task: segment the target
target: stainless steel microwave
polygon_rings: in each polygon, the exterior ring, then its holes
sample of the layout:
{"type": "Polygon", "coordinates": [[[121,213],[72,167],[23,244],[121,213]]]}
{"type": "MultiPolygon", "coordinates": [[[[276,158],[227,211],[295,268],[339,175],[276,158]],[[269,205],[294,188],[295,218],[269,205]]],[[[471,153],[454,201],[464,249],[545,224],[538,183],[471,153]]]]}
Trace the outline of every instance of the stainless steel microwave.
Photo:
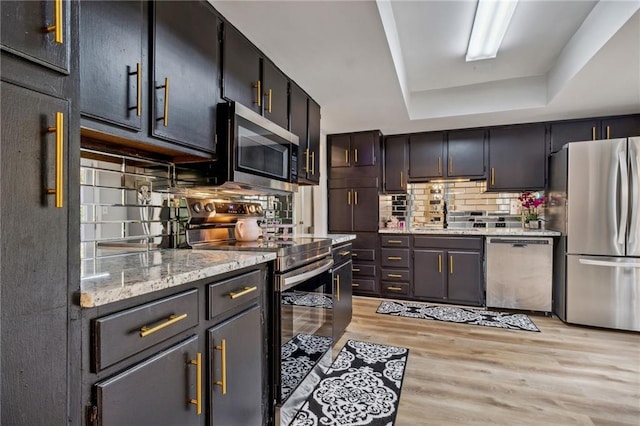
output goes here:
{"type": "Polygon", "coordinates": [[[217,110],[217,133],[218,141],[216,152],[218,159],[214,172],[217,185],[232,189],[255,190],[266,193],[296,192],[298,179],[298,136],[277,125],[241,104],[232,102],[219,104],[217,110]]]}

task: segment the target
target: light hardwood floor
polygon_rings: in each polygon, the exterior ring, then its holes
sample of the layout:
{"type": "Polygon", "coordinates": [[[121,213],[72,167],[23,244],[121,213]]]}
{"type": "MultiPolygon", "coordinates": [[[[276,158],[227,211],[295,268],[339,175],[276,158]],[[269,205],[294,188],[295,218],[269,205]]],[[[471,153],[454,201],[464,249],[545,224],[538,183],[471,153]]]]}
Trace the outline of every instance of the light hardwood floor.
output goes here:
{"type": "Polygon", "coordinates": [[[338,350],[349,339],[406,347],[410,349],[395,426],[445,425],[640,425],[640,334],[566,325],[556,317],[530,316],[541,331],[540,333],[390,316],[374,313],[382,299],[354,297],[352,322],[336,346],[338,350]]]}

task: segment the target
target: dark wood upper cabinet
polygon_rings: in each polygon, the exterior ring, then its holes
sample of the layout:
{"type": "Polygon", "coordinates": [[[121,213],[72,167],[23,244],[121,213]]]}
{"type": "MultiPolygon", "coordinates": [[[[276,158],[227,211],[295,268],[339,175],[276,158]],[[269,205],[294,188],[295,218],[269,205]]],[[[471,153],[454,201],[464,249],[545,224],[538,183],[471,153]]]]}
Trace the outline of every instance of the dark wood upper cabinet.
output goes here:
{"type": "Polygon", "coordinates": [[[61,9],[56,8],[56,1],[2,1],[1,6],[2,12],[1,38],[0,45],[5,50],[44,66],[66,74],[70,73],[70,33],[70,1],[61,1],[61,9]],[[60,24],[58,28],[48,31],[47,27],[55,26],[56,22],[60,24]]]}
{"type": "Polygon", "coordinates": [[[608,118],[602,120],[601,129],[601,139],[608,139],[623,138],[635,136],[640,136],[640,114],[634,115],[608,118]]]}
{"type": "Polygon", "coordinates": [[[285,129],[288,127],[289,114],[288,109],[288,79],[272,62],[267,59],[263,59],[263,80],[262,84],[263,98],[263,116],[285,129]]]}
{"type": "Polygon", "coordinates": [[[320,106],[310,98],[308,100],[308,147],[311,157],[309,161],[311,170],[307,173],[307,180],[315,184],[318,184],[320,180],[320,130],[321,110],[320,106]]]}
{"type": "Polygon", "coordinates": [[[383,188],[385,193],[406,193],[407,189],[408,167],[408,136],[403,135],[385,137],[384,142],[384,173],[383,188]]]}
{"type": "Polygon", "coordinates": [[[445,162],[446,162],[444,147],[444,133],[440,132],[434,132],[432,133],[424,133],[412,134],[409,139],[409,175],[411,179],[434,178],[444,177],[445,162]]]}
{"type": "Polygon", "coordinates": [[[328,190],[328,204],[329,208],[328,227],[330,232],[347,232],[353,230],[353,204],[351,188],[336,188],[328,190]]]}
{"type": "Polygon", "coordinates": [[[143,47],[146,52],[145,20],[142,1],[85,1],[80,9],[80,20],[82,35],[80,39],[81,76],[80,105],[82,114],[94,118],[135,130],[140,130],[143,114],[149,115],[150,111],[142,102],[147,86],[149,71],[143,60],[143,47]],[[117,50],[109,46],[118,46],[117,50]]]}
{"type": "Polygon", "coordinates": [[[319,105],[309,98],[305,92],[297,85],[290,81],[290,131],[299,137],[298,170],[299,184],[318,184],[320,179],[319,164],[320,134],[320,109],[319,105]]]}
{"type": "Polygon", "coordinates": [[[217,55],[218,19],[206,2],[176,2],[153,2],[153,58],[152,135],[210,152],[215,152],[215,126],[216,108],[218,101],[218,62],[217,55]]]}
{"type": "Polygon", "coordinates": [[[377,187],[351,187],[347,188],[331,188],[328,190],[329,200],[329,231],[334,232],[373,232],[377,231],[379,227],[378,214],[378,191],[377,187]],[[371,211],[375,208],[375,212],[371,211]]]}
{"type": "Polygon", "coordinates": [[[563,145],[569,142],[595,140],[599,138],[600,130],[599,120],[595,119],[591,119],[587,120],[577,120],[562,122],[554,122],[550,124],[550,152],[552,153],[557,152],[562,149],[563,145]]]}
{"type": "Polygon", "coordinates": [[[330,168],[351,167],[350,156],[350,134],[341,134],[339,135],[331,135],[329,138],[330,153],[329,158],[329,164],[330,168]]]}
{"type": "Polygon", "coordinates": [[[365,132],[361,133],[356,133],[351,136],[351,165],[356,167],[371,166],[376,165],[376,154],[379,149],[379,141],[380,134],[375,132],[365,132]]]}
{"type": "MultiPolygon", "coordinates": [[[[329,179],[370,178],[380,179],[381,171],[381,163],[379,159],[381,154],[382,144],[382,133],[378,130],[360,132],[328,135],[327,140],[329,156],[329,179]]],[[[379,179],[376,185],[380,184],[379,179]]],[[[357,184],[356,187],[361,185],[357,184]]]]}
{"type": "Polygon", "coordinates": [[[238,102],[262,115],[262,88],[260,72],[261,55],[257,49],[237,30],[226,22],[223,26],[223,42],[222,46],[223,52],[222,75],[223,79],[222,94],[225,99],[238,102]]]}
{"type": "Polygon", "coordinates": [[[484,129],[472,129],[468,130],[463,130],[447,132],[447,177],[456,178],[477,178],[485,176],[485,144],[487,131],[484,129]]]}
{"type": "Polygon", "coordinates": [[[487,191],[506,191],[539,190],[545,188],[547,153],[545,140],[546,130],[544,123],[492,128],[489,132],[489,171],[487,191]]]}

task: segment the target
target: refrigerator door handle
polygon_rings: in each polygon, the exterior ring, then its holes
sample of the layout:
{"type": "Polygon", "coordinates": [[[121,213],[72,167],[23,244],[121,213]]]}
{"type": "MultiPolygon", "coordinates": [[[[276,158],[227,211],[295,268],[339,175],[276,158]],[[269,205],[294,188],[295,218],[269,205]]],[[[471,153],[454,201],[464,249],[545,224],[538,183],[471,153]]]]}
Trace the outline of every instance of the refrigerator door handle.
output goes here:
{"type": "Polygon", "coordinates": [[[619,262],[600,260],[596,260],[590,259],[580,258],[578,262],[585,265],[598,266],[612,267],[625,268],[640,268],[640,262],[619,262]]]}
{"type": "Polygon", "coordinates": [[[637,239],[640,216],[640,152],[635,147],[632,140],[629,144],[630,174],[631,178],[631,207],[630,212],[631,218],[628,236],[628,242],[629,246],[627,250],[627,254],[637,252],[638,237],[637,239]]]}
{"type": "Polygon", "coordinates": [[[624,151],[619,151],[618,154],[619,164],[619,168],[621,179],[621,207],[620,222],[618,232],[618,244],[624,245],[626,241],[627,224],[629,204],[629,187],[626,152],[624,151]]]}

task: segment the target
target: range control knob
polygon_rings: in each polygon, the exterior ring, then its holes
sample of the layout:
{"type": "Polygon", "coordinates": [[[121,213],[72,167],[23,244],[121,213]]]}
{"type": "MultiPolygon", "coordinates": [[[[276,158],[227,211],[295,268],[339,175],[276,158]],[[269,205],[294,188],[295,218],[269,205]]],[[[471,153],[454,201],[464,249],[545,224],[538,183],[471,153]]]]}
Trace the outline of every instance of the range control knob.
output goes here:
{"type": "Polygon", "coordinates": [[[262,214],[263,213],[263,209],[261,205],[257,205],[256,208],[256,210],[258,214],[262,214]]]}
{"type": "Polygon", "coordinates": [[[207,203],[206,202],[205,207],[206,212],[211,213],[215,211],[214,206],[212,203],[207,203]]]}
{"type": "Polygon", "coordinates": [[[200,202],[196,202],[192,205],[193,210],[197,213],[201,213],[202,209],[202,204],[200,202]]]}
{"type": "Polygon", "coordinates": [[[256,206],[252,204],[251,203],[248,207],[249,212],[252,214],[254,214],[256,211],[256,206]]]}

